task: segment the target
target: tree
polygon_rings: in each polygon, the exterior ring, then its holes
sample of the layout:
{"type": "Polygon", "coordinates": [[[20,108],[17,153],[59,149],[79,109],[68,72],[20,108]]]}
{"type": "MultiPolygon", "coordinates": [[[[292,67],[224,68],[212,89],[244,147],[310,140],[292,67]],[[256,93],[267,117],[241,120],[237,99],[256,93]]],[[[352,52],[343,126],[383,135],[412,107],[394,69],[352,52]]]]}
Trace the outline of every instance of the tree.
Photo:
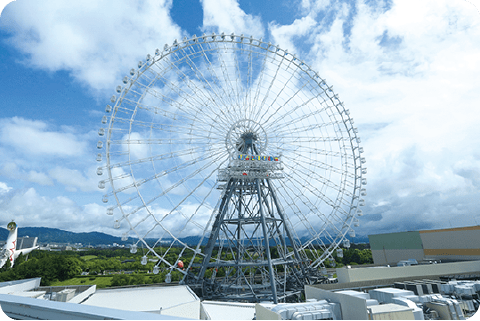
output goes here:
{"type": "Polygon", "coordinates": [[[57,262],[57,278],[61,281],[66,280],[72,278],[76,275],[80,275],[82,271],[82,263],[78,258],[71,256],[62,256],[57,262]]]}
{"type": "Polygon", "coordinates": [[[130,283],[130,276],[123,274],[116,274],[118,275],[114,275],[111,282],[111,286],[122,286],[129,285],[130,283]]]}

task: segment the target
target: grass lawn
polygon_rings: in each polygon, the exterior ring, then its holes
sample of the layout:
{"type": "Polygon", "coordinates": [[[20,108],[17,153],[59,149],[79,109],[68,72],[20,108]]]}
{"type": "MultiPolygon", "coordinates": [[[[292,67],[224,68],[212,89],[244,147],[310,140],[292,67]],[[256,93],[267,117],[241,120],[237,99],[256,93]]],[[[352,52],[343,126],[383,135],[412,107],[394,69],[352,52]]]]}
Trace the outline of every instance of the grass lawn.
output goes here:
{"type": "Polygon", "coordinates": [[[81,258],[85,261],[90,260],[98,257],[95,255],[84,255],[86,256],[81,256],[81,258]]]}
{"type": "Polygon", "coordinates": [[[92,285],[96,284],[98,289],[99,288],[103,288],[107,287],[111,285],[111,281],[113,277],[107,276],[103,276],[105,277],[95,277],[94,281],[89,279],[93,277],[77,277],[63,281],[60,281],[52,283],[51,286],[56,286],[77,285],[92,285]]]}

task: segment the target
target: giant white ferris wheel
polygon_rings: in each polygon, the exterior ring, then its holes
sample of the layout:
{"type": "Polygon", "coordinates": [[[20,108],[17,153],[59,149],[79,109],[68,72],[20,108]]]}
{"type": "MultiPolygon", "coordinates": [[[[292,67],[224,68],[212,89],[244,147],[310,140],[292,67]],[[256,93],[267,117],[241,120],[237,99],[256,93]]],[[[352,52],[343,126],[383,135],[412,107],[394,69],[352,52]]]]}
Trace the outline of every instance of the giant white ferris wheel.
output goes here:
{"type": "Polygon", "coordinates": [[[271,300],[275,302],[284,301],[302,291],[304,284],[322,280],[326,261],[334,265],[333,254],[340,246],[348,247],[362,212],[358,207],[364,205],[366,174],[360,141],[349,112],[326,82],[303,61],[277,46],[243,35],[210,34],[177,41],[150,55],[126,76],[107,106],[98,135],[105,137],[96,144],[100,150],[97,159],[101,164],[96,172],[103,176],[98,186],[103,189],[110,183],[102,200],[108,204],[107,214],[112,215],[114,227],[122,230],[124,241],[130,236],[138,239],[132,250],[141,245],[146,251],[141,263],[146,263],[148,258],[157,260],[152,272],[167,271],[166,282],[170,282],[170,272],[181,272],[183,283],[190,285],[204,298],[249,301],[271,300]]]}

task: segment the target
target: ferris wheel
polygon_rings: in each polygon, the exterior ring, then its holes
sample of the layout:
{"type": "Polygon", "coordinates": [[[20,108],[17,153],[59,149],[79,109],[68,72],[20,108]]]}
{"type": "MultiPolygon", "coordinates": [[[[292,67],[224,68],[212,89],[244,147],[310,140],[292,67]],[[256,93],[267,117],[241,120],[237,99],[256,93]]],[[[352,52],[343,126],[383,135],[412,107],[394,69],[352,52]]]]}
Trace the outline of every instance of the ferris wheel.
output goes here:
{"type": "Polygon", "coordinates": [[[113,216],[114,228],[122,229],[122,240],[132,237],[139,240],[130,249],[134,253],[139,245],[145,249],[142,265],[149,259],[157,260],[152,272],[167,271],[166,282],[170,282],[172,270],[181,273],[183,283],[200,285],[205,296],[216,298],[230,295],[234,299],[258,300],[266,297],[281,300],[298,289],[312,274],[325,273],[326,262],[333,266],[335,253],[341,256],[340,246],[348,247],[362,212],[358,207],[365,204],[366,169],[359,138],[349,112],[326,82],[303,61],[277,46],[243,35],[211,34],[173,42],[139,63],[115,90],[98,134],[104,138],[96,144],[99,149],[97,174],[103,175],[98,188],[107,189],[102,201],[108,204],[107,214],[113,216]]]}

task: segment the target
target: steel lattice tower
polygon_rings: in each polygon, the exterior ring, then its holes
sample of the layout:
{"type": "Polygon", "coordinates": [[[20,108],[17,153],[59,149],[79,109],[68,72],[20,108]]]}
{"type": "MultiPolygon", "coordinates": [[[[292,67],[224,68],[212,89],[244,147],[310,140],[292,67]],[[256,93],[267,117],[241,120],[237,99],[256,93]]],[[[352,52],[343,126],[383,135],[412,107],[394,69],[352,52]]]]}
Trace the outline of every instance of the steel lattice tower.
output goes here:
{"type": "Polygon", "coordinates": [[[283,178],[281,157],[260,155],[256,144],[258,137],[257,133],[247,131],[241,135],[237,143],[238,153],[234,154],[227,168],[219,171],[218,181],[222,183],[223,192],[209,239],[204,252],[205,256],[196,276],[189,278],[189,284],[201,290],[200,294],[203,298],[227,300],[240,300],[255,302],[268,300],[276,303],[301,292],[306,279],[305,258],[301,257],[295,240],[275,192],[272,180],[283,178]],[[212,273],[207,276],[209,269],[212,273]]]}

